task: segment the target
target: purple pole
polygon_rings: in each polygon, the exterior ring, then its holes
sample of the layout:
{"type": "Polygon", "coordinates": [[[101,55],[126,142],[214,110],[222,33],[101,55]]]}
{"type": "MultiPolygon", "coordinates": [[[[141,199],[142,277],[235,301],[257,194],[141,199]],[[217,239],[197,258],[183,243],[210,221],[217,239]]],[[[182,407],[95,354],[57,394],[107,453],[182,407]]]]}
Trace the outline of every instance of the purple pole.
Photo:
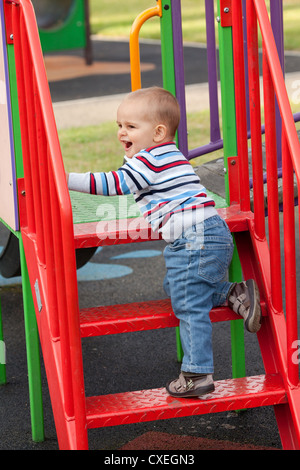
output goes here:
{"type": "Polygon", "coordinates": [[[172,20],[173,38],[174,60],[176,91],[176,95],[180,105],[181,111],[181,120],[178,131],[178,139],[179,147],[185,156],[190,160],[195,154],[202,155],[208,151],[212,151],[216,148],[222,148],[222,142],[220,138],[219,114],[218,105],[217,68],[216,51],[214,17],[214,0],[205,0],[206,10],[207,34],[207,52],[208,74],[210,113],[210,122],[211,128],[210,132],[212,145],[203,146],[203,152],[200,148],[190,152],[188,150],[187,128],[186,115],[185,86],[183,50],[182,31],[181,6],[180,0],[172,0],[172,20]]]}
{"type": "Polygon", "coordinates": [[[220,140],[219,114],[218,103],[217,71],[216,47],[215,34],[214,0],[205,0],[206,18],[207,53],[208,75],[209,92],[210,112],[210,128],[211,142],[215,142],[220,140]]]}
{"type": "Polygon", "coordinates": [[[188,158],[188,150],[187,127],[186,112],[185,89],[184,64],[183,51],[182,26],[181,11],[181,0],[172,0],[172,18],[173,40],[174,61],[176,96],[180,106],[181,114],[181,118],[178,130],[178,145],[183,154],[188,158]]]}
{"type": "MultiPolygon", "coordinates": [[[[181,119],[178,131],[178,141],[179,147],[188,160],[214,151],[223,147],[223,142],[220,136],[218,98],[216,49],[215,34],[214,0],[205,0],[207,33],[207,53],[208,75],[210,114],[210,129],[211,143],[188,151],[187,127],[186,112],[185,88],[184,65],[182,31],[181,6],[181,0],[172,0],[172,18],[173,40],[176,95],[180,105],[181,111],[181,119]]],[[[275,39],[283,72],[284,70],[283,18],[283,4],[282,0],[274,0],[270,2],[271,10],[271,20],[275,39]]],[[[276,107],[276,117],[277,135],[281,135],[281,120],[277,105],[276,107]]],[[[277,154],[279,171],[281,167],[281,149],[279,148],[277,154]]],[[[246,0],[242,0],[244,16],[244,26],[246,21],[246,0]]],[[[244,33],[244,39],[245,51],[247,51],[247,39],[244,33]]],[[[300,121],[300,112],[295,116],[295,121],[300,121]]],[[[247,58],[245,53],[245,70],[247,70],[247,58]]]]}
{"type": "MultiPolygon", "coordinates": [[[[271,22],[276,45],[283,73],[284,75],[284,49],[283,26],[283,0],[273,0],[270,4],[271,18],[271,22]]],[[[282,127],[281,118],[279,109],[278,104],[276,99],[275,109],[276,119],[276,136],[281,137],[282,127]]],[[[277,158],[278,168],[282,167],[281,141],[281,138],[278,138],[277,141],[277,158]]]]}
{"type": "MultiPolygon", "coordinates": [[[[248,69],[247,38],[247,26],[246,5],[246,0],[242,0],[243,20],[243,28],[244,50],[244,58],[245,76],[246,96],[249,97],[249,84],[248,73],[248,69]]],[[[250,111],[249,100],[247,97],[246,101],[246,105],[247,127],[248,132],[250,129],[250,111]]]]}

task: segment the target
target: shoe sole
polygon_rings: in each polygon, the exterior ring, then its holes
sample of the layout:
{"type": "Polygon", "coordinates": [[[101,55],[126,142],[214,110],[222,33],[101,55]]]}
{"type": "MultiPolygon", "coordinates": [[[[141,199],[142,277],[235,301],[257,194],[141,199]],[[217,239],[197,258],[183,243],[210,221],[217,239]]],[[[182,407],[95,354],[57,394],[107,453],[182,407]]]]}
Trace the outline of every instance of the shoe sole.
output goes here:
{"type": "Polygon", "coordinates": [[[190,390],[186,392],[179,393],[173,392],[169,390],[169,386],[172,381],[171,381],[167,383],[166,388],[167,392],[172,396],[178,398],[187,398],[198,397],[212,392],[216,389],[215,388],[214,384],[210,384],[202,387],[199,387],[194,390],[190,390]]]}
{"type": "Polygon", "coordinates": [[[254,280],[246,280],[246,284],[249,290],[249,294],[251,302],[251,306],[249,314],[245,322],[245,326],[246,330],[252,333],[258,332],[261,326],[261,317],[260,294],[257,286],[254,280]]]}

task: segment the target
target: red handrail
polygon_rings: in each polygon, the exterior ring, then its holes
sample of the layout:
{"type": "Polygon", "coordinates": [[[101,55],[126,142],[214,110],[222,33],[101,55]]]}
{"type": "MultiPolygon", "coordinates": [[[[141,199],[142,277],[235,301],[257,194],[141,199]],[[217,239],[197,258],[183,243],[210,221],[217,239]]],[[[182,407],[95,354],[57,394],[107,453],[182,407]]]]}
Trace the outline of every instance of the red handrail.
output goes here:
{"type": "Polygon", "coordinates": [[[298,182],[300,181],[300,157],[299,159],[300,146],[298,138],[286,88],[283,74],[269,18],[266,6],[264,0],[253,0],[265,47],[273,83],[281,114],[283,127],[287,138],[288,146],[290,150],[293,162],[293,166],[295,171],[298,182]]]}
{"type": "Polygon", "coordinates": [[[258,36],[257,21],[253,3],[247,1],[247,9],[246,13],[247,17],[248,60],[249,83],[253,85],[249,87],[250,120],[251,134],[251,138],[252,154],[256,157],[255,164],[252,168],[253,176],[253,186],[254,198],[253,202],[256,234],[259,239],[263,240],[266,236],[265,225],[265,212],[264,205],[260,202],[264,200],[263,177],[262,140],[262,133],[256,131],[262,127],[261,121],[261,108],[255,104],[260,102],[260,84],[259,63],[258,36]]]}
{"type": "Polygon", "coordinates": [[[259,239],[264,237],[263,215],[264,201],[261,182],[262,159],[260,147],[261,141],[259,129],[260,98],[258,74],[257,45],[257,21],[259,24],[263,41],[263,71],[264,107],[266,138],[267,182],[268,192],[268,214],[271,282],[270,290],[267,294],[275,313],[282,313],[282,289],[280,247],[280,237],[277,164],[276,151],[276,139],[281,138],[282,145],[283,187],[283,195],[285,286],[285,305],[287,332],[286,344],[283,348],[286,354],[285,362],[288,373],[288,379],[293,386],[297,386],[299,382],[299,368],[298,361],[293,360],[293,354],[298,346],[297,322],[296,255],[295,249],[294,184],[293,171],[295,173],[299,189],[300,175],[300,146],[274,38],[266,6],[264,0],[252,0],[247,3],[248,39],[249,57],[249,81],[251,116],[252,161],[254,178],[255,224],[255,232],[259,239]],[[282,136],[276,136],[275,115],[275,96],[276,96],[282,119],[282,136]]]}
{"type": "Polygon", "coordinates": [[[234,76],[237,103],[236,108],[237,145],[237,149],[239,158],[239,174],[240,200],[241,210],[246,211],[250,210],[249,172],[248,161],[248,145],[247,141],[244,137],[247,133],[246,101],[245,73],[243,48],[239,47],[243,42],[242,2],[238,0],[234,4],[232,11],[232,33],[233,45],[234,67],[235,71],[234,76]]]}
{"type": "Polygon", "coordinates": [[[277,156],[275,110],[275,99],[273,83],[271,79],[267,57],[264,48],[263,57],[263,72],[264,94],[265,133],[266,160],[267,170],[267,186],[268,208],[269,241],[271,257],[270,259],[271,269],[271,282],[272,300],[275,310],[279,312],[282,311],[282,296],[281,273],[280,242],[279,208],[278,185],[277,156]]]}
{"type": "MultiPolygon", "coordinates": [[[[86,420],[81,345],[72,209],[65,179],[65,174],[39,38],[34,12],[30,0],[15,0],[11,2],[13,10],[13,24],[17,82],[19,99],[26,198],[26,224],[21,226],[21,231],[30,235],[36,242],[38,261],[46,273],[46,287],[51,294],[47,296],[50,328],[53,342],[61,340],[62,386],[67,419],[75,421],[77,448],[87,448],[86,420]]],[[[260,22],[264,46],[264,77],[268,175],[269,190],[268,199],[271,235],[270,244],[271,273],[270,296],[266,296],[276,315],[282,308],[282,283],[279,269],[280,261],[279,257],[278,188],[274,181],[277,176],[272,140],[276,138],[273,111],[273,105],[276,94],[283,121],[283,167],[284,207],[286,308],[287,336],[286,359],[289,381],[298,386],[299,366],[293,363],[292,356],[297,335],[297,327],[294,214],[293,170],[300,182],[300,147],[271,28],[264,0],[248,0],[251,18],[248,30],[250,36],[257,34],[254,23],[260,22]]],[[[240,180],[241,210],[249,211],[249,189],[247,139],[247,130],[245,124],[245,99],[243,57],[235,52],[235,80],[238,103],[238,142],[240,165],[240,180]]],[[[255,234],[260,240],[265,238],[263,215],[264,199],[262,188],[262,159],[258,134],[261,134],[258,112],[252,108],[253,171],[257,178],[254,187],[255,211],[254,226],[255,234]]],[[[254,68],[250,74],[250,84],[251,96],[255,98],[255,106],[260,107],[257,52],[257,40],[248,41],[254,68]]],[[[241,29],[241,0],[233,0],[234,46],[243,44],[241,29]]]]}
{"type": "Polygon", "coordinates": [[[72,209],[65,177],[65,173],[48,84],[34,11],[30,0],[15,0],[10,2],[12,6],[13,30],[19,107],[24,170],[24,181],[26,197],[26,226],[21,226],[21,231],[26,231],[36,242],[38,262],[45,270],[45,284],[43,288],[48,290],[47,300],[49,316],[49,326],[53,341],[60,341],[60,350],[63,397],[66,414],[69,420],[75,419],[77,448],[87,448],[85,401],[79,320],[79,310],[72,209]]]}

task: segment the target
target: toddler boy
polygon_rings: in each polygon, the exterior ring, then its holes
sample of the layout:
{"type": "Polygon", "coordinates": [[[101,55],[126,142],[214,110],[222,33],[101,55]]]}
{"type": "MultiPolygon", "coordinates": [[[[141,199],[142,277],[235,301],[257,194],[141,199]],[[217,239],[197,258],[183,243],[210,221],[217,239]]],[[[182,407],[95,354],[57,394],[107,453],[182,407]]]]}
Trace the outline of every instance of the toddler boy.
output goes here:
{"type": "Polygon", "coordinates": [[[164,283],[165,292],[170,296],[174,313],[179,320],[180,336],[184,354],[179,378],[170,381],[166,386],[168,393],[176,397],[195,397],[214,391],[213,370],[212,327],[209,316],[210,309],[226,304],[244,318],[245,328],[251,332],[256,332],[260,329],[261,315],[259,292],[254,280],[238,283],[232,283],[225,280],[227,271],[232,258],[233,246],[232,236],[225,222],[217,213],[214,200],[208,196],[192,166],[177,148],[174,142],[175,135],[180,119],[180,108],[176,99],[170,92],[158,87],[151,87],[130,93],[119,106],[117,114],[118,138],[125,152],[125,163],[116,171],[104,173],[67,174],[69,190],[110,196],[132,194],[144,217],[154,231],[159,231],[167,244],[164,254],[167,271],[164,283]]]}

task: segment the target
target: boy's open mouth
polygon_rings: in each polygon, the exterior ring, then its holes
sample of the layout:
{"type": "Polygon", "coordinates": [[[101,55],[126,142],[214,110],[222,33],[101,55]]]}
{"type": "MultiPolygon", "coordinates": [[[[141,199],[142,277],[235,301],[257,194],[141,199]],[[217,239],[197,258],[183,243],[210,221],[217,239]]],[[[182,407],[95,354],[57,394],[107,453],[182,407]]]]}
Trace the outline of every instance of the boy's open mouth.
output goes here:
{"type": "Polygon", "coordinates": [[[125,149],[128,150],[129,150],[132,145],[132,142],[125,142],[125,149]]]}

